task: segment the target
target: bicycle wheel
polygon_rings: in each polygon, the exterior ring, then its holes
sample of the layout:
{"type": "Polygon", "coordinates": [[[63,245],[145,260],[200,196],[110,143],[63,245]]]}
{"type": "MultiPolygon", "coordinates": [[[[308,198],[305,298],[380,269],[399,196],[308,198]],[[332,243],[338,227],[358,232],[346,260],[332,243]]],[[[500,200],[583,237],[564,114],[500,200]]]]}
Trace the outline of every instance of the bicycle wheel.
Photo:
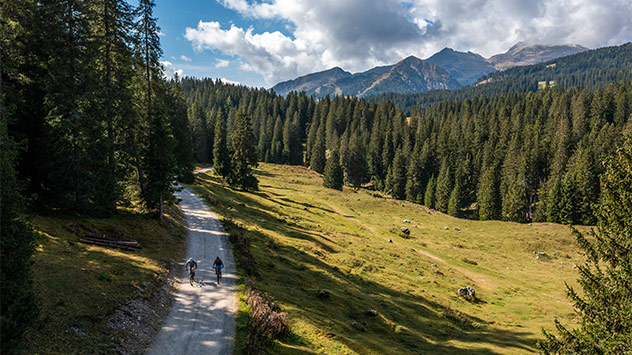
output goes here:
{"type": "Polygon", "coordinates": [[[221,275],[221,271],[218,269],[216,269],[216,273],[217,281],[218,285],[220,283],[221,275]]]}
{"type": "Polygon", "coordinates": [[[193,286],[194,278],[195,274],[194,272],[190,272],[190,285],[193,286]]]}

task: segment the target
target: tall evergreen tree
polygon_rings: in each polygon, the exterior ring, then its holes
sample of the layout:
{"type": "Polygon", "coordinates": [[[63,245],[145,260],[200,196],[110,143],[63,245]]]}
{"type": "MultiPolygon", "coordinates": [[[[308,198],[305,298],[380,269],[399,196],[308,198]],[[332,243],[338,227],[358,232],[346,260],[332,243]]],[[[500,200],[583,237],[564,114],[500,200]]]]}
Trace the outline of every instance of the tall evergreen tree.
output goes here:
{"type": "Polygon", "coordinates": [[[138,51],[142,59],[142,66],[144,73],[144,81],[143,90],[145,95],[143,104],[148,130],[147,145],[143,153],[143,169],[146,180],[142,192],[145,202],[150,209],[157,208],[160,220],[162,220],[165,200],[171,200],[174,187],[172,183],[176,172],[176,165],[174,153],[175,144],[162,102],[158,100],[166,97],[166,90],[163,80],[162,66],[159,61],[162,52],[158,35],[160,29],[157,25],[157,21],[153,14],[154,0],[141,0],[137,11],[139,18],[137,25],[138,41],[138,51]]]}
{"type": "MultiPolygon", "coordinates": [[[[24,331],[30,327],[38,312],[35,296],[33,292],[33,279],[31,271],[31,256],[35,250],[34,245],[34,236],[31,228],[23,216],[25,201],[22,195],[22,187],[15,170],[16,159],[18,151],[15,143],[8,133],[9,120],[15,119],[15,103],[7,103],[2,78],[6,75],[4,67],[0,78],[0,199],[1,203],[0,218],[2,225],[0,229],[0,288],[0,312],[1,316],[0,331],[0,352],[7,354],[12,353],[21,341],[24,331]]],[[[0,34],[8,33],[4,21],[0,21],[0,34]]],[[[6,4],[2,4],[0,8],[0,12],[5,16],[6,4]]],[[[6,53],[3,49],[0,53],[0,61],[6,53]]],[[[17,58],[6,58],[13,61],[17,58]]]]}
{"type": "Polygon", "coordinates": [[[231,158],[227,140],[226,123],[222,116],[217,115],[216,120],[213,154],[213,168],[215,173],[221,176],[225,179],[227,179],[232,169],[231,164],[231,158]]]}
{"type": "Polygon", "coordinates": [[[436,182],[435,207],[438,210],[442,212],[447,213],[450,195],[453,189],[453,178],[449,164],[446,158],[442,165],[442,167],[436,182]]]}
{"type": "Polygon", "coordinates": [[[310,156],[310,165],[311,169],[319,173],[323,173],[325,167],[326,159],[324,131],[323,129],[319,129],[314,143],[312,149],[310,156]]]}
{"type": "Polygon", "coordinates": [[[626,142],[616,155],[606,160],[606,173],[601,176],[602,197],[597,212],[598,221],[596,230],[592,231],[590,240],[578,231],[574,229],[579,245],[587,256],[587,263],[578,267],[580,274],[579,283],[583,290],[581,296],[571,287],[567,285],[567,293],[581,317],[581,322],[578,328],[569,330],[556,320],[555,324],[558,335],[544,331],[546,339],[538,345],[545,354],[555,353],[574,354],[578,353],[597,354],[624,354],[632,352],[632,271],[632,197],[632,138],[628,137],[626,142]]]}
{"type": "Polygon", "coordinates": [[[498,169],[492,166],[485,170],[481,178],[478,193],[478,198],[479,216],[480,220],[491,220],[500,219],[501,215],[501,203],[499,185],[499,178],[498,169]]]}
{"type": "Polygon", "coordinates": [[[258,162],[255,145],[255,139],[251,124],[250,116],[246,112],[241,112],[237,114],[232,132],[230,138],[232,150],[231,159],[231,170],[228,179],[228,183],[232,186],[240,189],[249,190],[258,190],[258,181],[252,172],[252,168],[257,166],[258,162]]]}
{"type": "Polygon", "coordinates": [[[436,186],[434,174],[428,181],[424,195],[424,205],[429,208],[434,208],[435,206],[435,196],[436,186]]]}
{"type": "Polygon", "coordinates": [[[187,116],[187,109],[182,92],[178,76],[176,74],[173,81],[169,83],[169,89],[167,97],[167,114],[170,120],[174,138],[176,143],[175,149],[176,165],[177,169],[176,174],[179,180],[185,183],[193,183],[194,179],[193,171],[194,165],[193,136],[192,132],[190,128],[187,116]]]}
{"type": "Polygon", "coordinates": [[[342,191],[343,187],[344,179],[344,173],[342,168],[340,164],[340,157],[337,151],[333,150],[330,155],[326,162],[324,171],[323,182],[323,186],[328,188],[340,190],[342,191]]]}
{"type": "Polygon", "coordinates": [[[448,203],[448,214],[457,217],[461,217],[462,213],[463,195],[463,190],[461,186],[461,181],[457,180],[454,185],[454,187],[451,192],[448,203]]]}

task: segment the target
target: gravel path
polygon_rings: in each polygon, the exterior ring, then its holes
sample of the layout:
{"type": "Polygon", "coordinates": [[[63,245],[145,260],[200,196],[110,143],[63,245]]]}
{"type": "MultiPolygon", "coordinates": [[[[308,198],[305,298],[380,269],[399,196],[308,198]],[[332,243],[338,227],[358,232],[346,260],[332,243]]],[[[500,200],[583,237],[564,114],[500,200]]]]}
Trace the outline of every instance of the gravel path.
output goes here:
{"type": "Polygon", "coordinates": [[[192,257],[198,264],[196,279],[201,282],[192,287],[189,283],[188,276],[184,270],[184,260],[182,264],[182,272],[178,280],[173,307],[148,353],[153,354],[232,354],[235,334],[235,321],[238,304],[235,284],[236,278],[234,260],[228,237],[218,218],[200,198],[186,188],[176,194],[182,200],[180,204],[188,222],[187,247],[187,258],[192,257]],[[225,264],[221,285],[217,285],[212,265],[217,255],[225,264]]]}

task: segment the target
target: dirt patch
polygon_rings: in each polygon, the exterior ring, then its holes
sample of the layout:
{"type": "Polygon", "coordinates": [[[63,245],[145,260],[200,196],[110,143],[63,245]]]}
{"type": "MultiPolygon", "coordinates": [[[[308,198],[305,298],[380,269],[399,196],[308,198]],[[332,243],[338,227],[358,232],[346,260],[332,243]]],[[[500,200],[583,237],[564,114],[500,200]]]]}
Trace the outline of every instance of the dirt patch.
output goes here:
{"type": "Polygon", "coordinates": [[[108,320],[107,326],[115,331],[116,335],[112,339],[116,344],[116,350],[122,355],[141,354],[146,353],[154,337],[160,329],[161,324],[168,314],[173,302],[173,293],[176,281],[175,270],[180,270],[179,265],[173,261],[170,267],[171,272],[165,279],[164,283],[153,292],[149,298],[145,298],[141,297],[133,299],[124,304],[114,311],[108,320]]]}

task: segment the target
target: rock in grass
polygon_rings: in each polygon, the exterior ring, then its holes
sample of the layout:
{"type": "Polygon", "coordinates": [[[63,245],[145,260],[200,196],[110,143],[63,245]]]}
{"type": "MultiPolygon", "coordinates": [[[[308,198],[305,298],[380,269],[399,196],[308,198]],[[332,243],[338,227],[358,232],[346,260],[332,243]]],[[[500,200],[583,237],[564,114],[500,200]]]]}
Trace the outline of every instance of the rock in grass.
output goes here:
{"type": "Polygon", "coordinates": [[[471,302],[475,301],[476,299],[476,294],[474,289],[470,286],[465,286],[467,287],[460,288],[456,291],[458,295],[462,297],[471,302]]]}
{"type": "Polygon", "coordinates": [[[403,222],[406,223],[411,223],[411,221],[407,219],[404,219],[403,222]]]}
{"type": "Polygon", "coordinates": [[[322,289],[318,292],[317,297],[320,299],[326,299],[330,297],[330,292],[326,289],[322,289]]]}
{"type": "Polygon", "coordinates": [[[393,243],[392,239],[389,238],[388,241],[389,243],[393,243]]]}
{"type": "Polygon", "coordinates": [[[406,227],[401,227],[400,230],[400,232],[406,235],[410,235],[410,230],[406,227]]]}
{"type": "Polygon", "coordinates": [[[378,316],[379,313],[375,310],[371,310],[373,309],[365,311],[365,315],[372,317],[374,317],[378,316]]]}

